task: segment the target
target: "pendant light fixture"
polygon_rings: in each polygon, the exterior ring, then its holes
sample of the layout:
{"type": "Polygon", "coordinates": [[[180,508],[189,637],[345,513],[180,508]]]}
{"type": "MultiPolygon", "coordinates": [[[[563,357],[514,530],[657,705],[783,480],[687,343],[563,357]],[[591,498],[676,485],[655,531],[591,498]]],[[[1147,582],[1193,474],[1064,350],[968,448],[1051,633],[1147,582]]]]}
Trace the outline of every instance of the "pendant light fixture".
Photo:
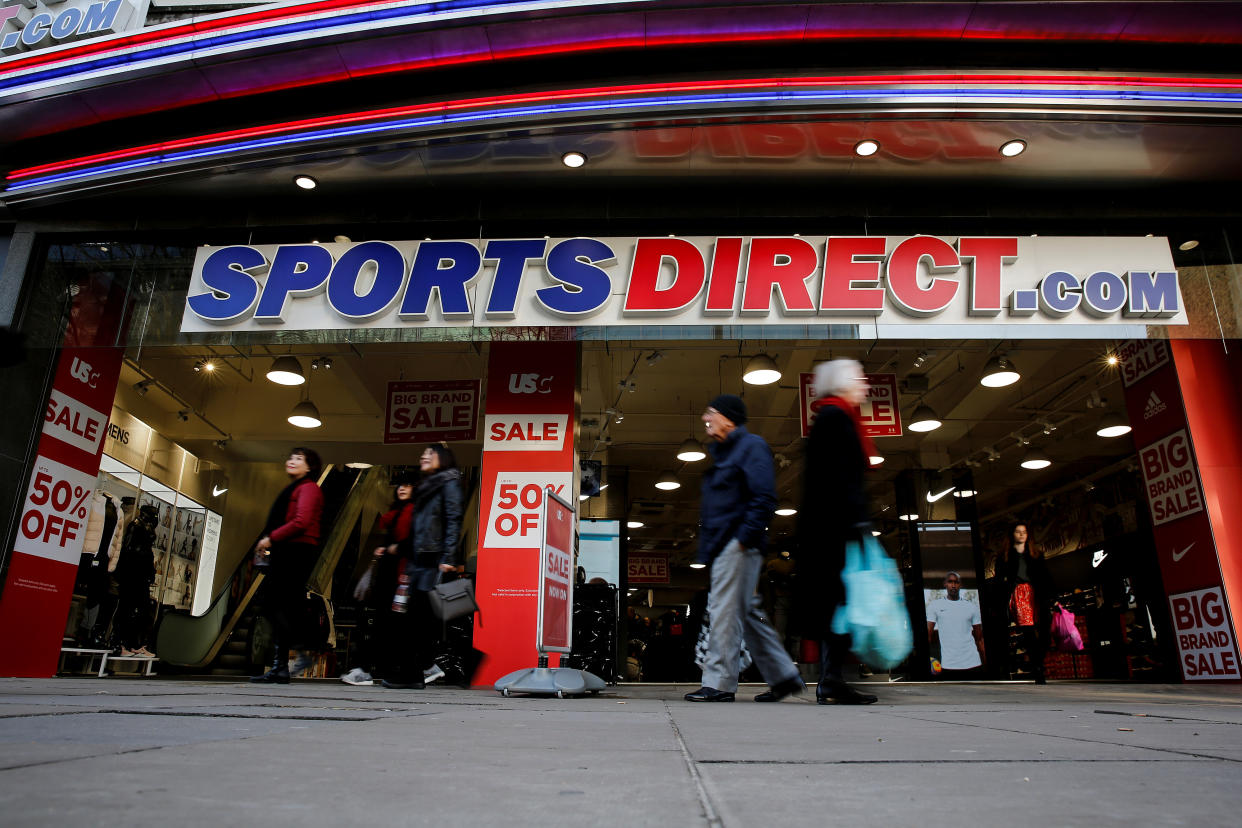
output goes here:
{"type": "Polygon", "coordinates": [[[664,471],[657,479],[655,484],[656,488],[667,491],[675,490],[680,488],[681,484],[672,471],[664,471]]]}
{"type": "Polygon", "coordinates": [[[765,354],[760,354],[749,359],[743,374],[744,383],[758,385],[767,385],[777,382],[781,377],[781,373],[772,358],[765,354]]]}
{"type": "Polygon", "coordinates": [[[1004,355],[990,359],[986,364],[980,379],[980,384],[986,387],[995,388],[1007,386],[1017,382],[1021,377],[1015,366],[1004,355]]]}
{"type": "Polygon", "coordinates": [[[782,502],[775,511],[775,514],[779,516],[791,516],[797,514],[797,510],[790,502],[782,502]]]}
{"type": "Polygon", "coordinates": [[[1109,438],[1121,436],[1130,432],[1132,428],[1127,421],[1119,414],[1115,412],[1110,412],[1105,414],[1096,433],[1101,437],[1109,438]]]}
{"type": "Polygon", "coordinates": [[[915,410],[908,426],[911,431],[920,432],[929,432],[939,428],[943,423],[932,409],[925,404],[920,404],[915,410]]]}
{"type": "Polygon", "coordinates": [[[1051,460],[1042,451],[1035,449],[1029,449],[1025,454],[1020,464],[1022,468],[1030,470],[1040,470],[1046,468],[1051,465],[1051,460]]]}
{"type": "Polygon", "coordinates": [[[287,418],[289,423],[300,428],[317,428],[323,424],[318,410],[311,400],[307,399],[298,403],[287,418]]]}
{"type": "Polygon", "coordinates": [[[871,466],[877,466],[885,462],[885,457],[878,455],[869,455],[869,462],[871,466]]]}
{"type": "Polygon", "coordinates": [[[275,359],[266,375],[269,380],[280,385],[293,386],[301,385],[306,382],[306,378],[298,359],[290,355],[285,355],[275,359]]]}
{"type": "Polygon", "coordinates": [[[707,456],[701,444],[696,440],[692,438],[687,438],[680,446],[677,452],[677,459],[687,462],[694,462],[702,460],[707,456]]]}

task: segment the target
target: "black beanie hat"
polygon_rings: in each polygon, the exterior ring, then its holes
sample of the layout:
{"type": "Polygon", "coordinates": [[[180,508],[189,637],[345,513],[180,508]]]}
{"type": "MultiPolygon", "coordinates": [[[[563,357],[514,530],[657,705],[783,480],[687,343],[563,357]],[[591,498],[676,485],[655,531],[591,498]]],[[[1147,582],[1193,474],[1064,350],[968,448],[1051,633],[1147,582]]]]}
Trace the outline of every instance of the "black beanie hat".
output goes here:
{"type": "Polygon", "coordinates": [[[723,394],[715,397],[707,406],[714,409],[738,426],[744,425],[747,420],[747,413],[744,401],[739,396],[728,394],[723,394]]]}

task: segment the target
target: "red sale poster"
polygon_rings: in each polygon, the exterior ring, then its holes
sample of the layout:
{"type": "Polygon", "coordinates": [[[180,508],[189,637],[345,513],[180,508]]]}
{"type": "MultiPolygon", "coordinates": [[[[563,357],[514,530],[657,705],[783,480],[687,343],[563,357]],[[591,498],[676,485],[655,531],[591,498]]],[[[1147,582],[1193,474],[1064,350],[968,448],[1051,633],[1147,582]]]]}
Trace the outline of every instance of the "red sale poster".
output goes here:
{"type": "Polygon", "coordinates": [[[543,541],[544,492],[550,487],[560,497],[572,503],[576,458],[574,434],[577,375],[577,344],[570,342],[496,343],[490,355],[486,392],[481,479],[481,509],[476,596],[485,625],[475,627],[475,646],[486,654],[474,682],[491,685],[498,677],[535,664],[540,578],[540,552],[543,541]]]}

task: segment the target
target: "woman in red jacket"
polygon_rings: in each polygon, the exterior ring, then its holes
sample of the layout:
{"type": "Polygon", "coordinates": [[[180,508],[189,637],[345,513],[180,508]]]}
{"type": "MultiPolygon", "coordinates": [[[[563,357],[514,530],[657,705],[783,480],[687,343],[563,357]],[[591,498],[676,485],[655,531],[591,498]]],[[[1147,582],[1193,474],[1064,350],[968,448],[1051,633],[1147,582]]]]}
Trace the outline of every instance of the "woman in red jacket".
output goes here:
{"type": "Polygon", "coordinates": [[[288,684],[291,678],[287,662],[290,646],[299,644],[306,603],[306,584],[319,555],[320,523],[323,507],[323,496],[316,481],[321,471],[321,460],[315,451],[302,447],[292,449],[284,467],[292,482],[277,496],[269,513],[263,535],[255,546],[255,554],[268,559],[262,597],[263,613],[272,626],[275,649],[272,669],[262,675],[251,678],[251,682],[288,684]]]}

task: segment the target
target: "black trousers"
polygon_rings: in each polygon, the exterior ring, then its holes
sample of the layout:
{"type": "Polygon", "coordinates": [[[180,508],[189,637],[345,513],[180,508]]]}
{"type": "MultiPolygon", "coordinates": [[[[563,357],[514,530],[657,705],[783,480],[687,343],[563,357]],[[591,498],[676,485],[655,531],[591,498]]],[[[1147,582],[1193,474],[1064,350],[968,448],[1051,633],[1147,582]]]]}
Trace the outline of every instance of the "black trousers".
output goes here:
{"type": "Polygon", "coordinates": [[[306,544],[282,544],[273,548],[270,564],[262,588],[263,615],[272,625],[278,660],[283,650],[304,645],[308,636],[308,604],[306,594],[306,583],[318,557],[319,547],[306,544]]]}
{"type": "Polygon", "coordinates": [[[427,592],[411,589],[406,613],[398,613],[386,609],[383,618],[382,651],[378,660],[382,676],[390,681],[398,683],[411,683],[422,677],[423,670],[431,666],[440,629],[440,623],[432,612],[427,592]]]}

